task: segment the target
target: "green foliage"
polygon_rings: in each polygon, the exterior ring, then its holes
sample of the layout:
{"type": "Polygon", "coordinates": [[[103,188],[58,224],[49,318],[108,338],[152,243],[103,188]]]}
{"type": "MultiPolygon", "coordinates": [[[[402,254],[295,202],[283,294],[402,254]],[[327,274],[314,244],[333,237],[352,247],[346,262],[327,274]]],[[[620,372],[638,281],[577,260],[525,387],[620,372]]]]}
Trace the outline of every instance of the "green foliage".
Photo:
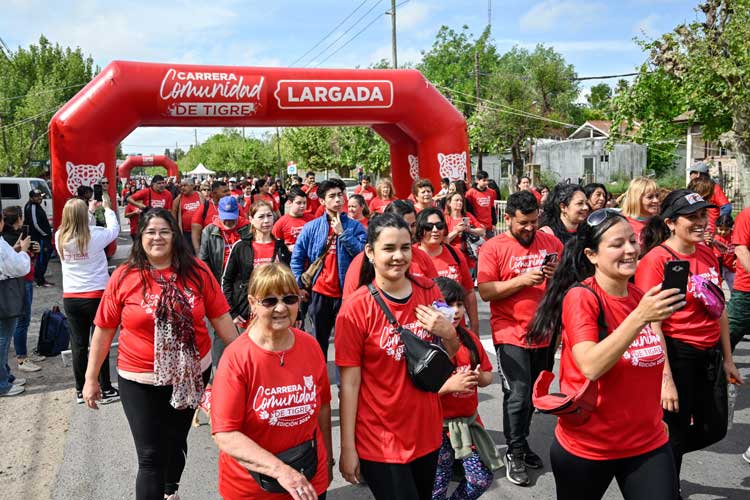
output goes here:
{"type": "Polygon", "coordinates": [[[213,135],[200,145],[191,148],[178,163],[181,172],[186,172],[195,168],[199,163],[203,163],[206,167],[219,173],[244,175],[261,174],[268,172],[274,173],[278,171],[277,156],[269,140],[243,137],[239,130],[227,128],[220,134],[213,135]]]}
{"type": "Polygon", "coordinates": [[[37,45],[33,44],[26,48],[21,48],[0,58],[0,171],[7,175],[22,175],[39,174],[29,165],[32,159],[49,159],[49,150],[47,136],[47,126],[55,111],[71,98],[87,83],[92,79],[94,72],[92,58],[84,56],[80,49],[63,48],[41,36],[37,45]]]}
{"type": "Polygon", "coordinates": [[[595,110],[605,111],[608,109],[612,95],[612,89],[607,83],[601,83],[591,87],[590,93],[587,97],[587,101],[590,107],[595,110]]]}

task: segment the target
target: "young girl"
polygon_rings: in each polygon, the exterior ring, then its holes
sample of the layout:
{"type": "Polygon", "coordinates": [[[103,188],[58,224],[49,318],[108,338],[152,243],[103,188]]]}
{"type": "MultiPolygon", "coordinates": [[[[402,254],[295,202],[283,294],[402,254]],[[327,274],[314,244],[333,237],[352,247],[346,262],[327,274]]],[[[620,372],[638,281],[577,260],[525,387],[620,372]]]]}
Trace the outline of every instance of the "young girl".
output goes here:
{"type": "Polygon", "coordinates": [[[731,241],[732,237],[733,219],[731,215],[727,214],[719,217],[716,222],[716,226],[712,246],[714,253],[720,262],[722,278],[726,281],[731,293],[734,287],[734,282],[736,267],[736,259],[734,247],[731,241]]]}
{"type": "Polygon", "coordinates": [[[465,314],[464,291],[460,284],[446,277],[441,277],[434,279],[448,305],[454,308],[453,324],[459,336],[459,349],[453,359],[457,369],[440,390],[443,416],[442,445],[439,452],[437,470],[432,495],[433,500],[444,500],[452,477],[454,460],[461,460],[465,475],[450,498],[457,499],[477,499],[492,485],[493,471],[501,466],[493,440],[485,430],[477,411],[478,404],[477,387],[487,387],[492,381],[492,366],[477,336],[472,332],[461,327],[460,323],[465,314]]]}

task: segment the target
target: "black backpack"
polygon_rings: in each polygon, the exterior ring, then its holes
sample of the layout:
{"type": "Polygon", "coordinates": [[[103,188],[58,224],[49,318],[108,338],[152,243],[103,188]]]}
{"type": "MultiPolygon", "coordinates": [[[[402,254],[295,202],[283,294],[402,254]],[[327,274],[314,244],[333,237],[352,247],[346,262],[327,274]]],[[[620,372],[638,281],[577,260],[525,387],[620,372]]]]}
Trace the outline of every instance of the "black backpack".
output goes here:
{"type": "Polygon", "coordinates": [[[38,354],[48,357],[57,356],[64,350],[69,349],[69,341],[70,333],[68,323],[66,317],[60,310],[58,306],[54,306],[50,309],[45,311],[42,316],[37,347],[38,354]]]}

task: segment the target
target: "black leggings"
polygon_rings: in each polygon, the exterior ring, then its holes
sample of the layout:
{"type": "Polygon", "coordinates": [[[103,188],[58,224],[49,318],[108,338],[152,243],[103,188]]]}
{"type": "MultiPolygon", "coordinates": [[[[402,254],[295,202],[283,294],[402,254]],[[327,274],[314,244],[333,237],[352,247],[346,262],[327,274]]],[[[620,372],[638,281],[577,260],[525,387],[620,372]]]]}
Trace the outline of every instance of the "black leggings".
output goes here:
{"type": "Polygon", "coordinates": [[[360,470],[376,500],[428,500],[432,499],[432,493],[437,466],[439,448],[433,452],[405,464],[396,464],[376,462],[360,459],[360,470]]]}
{"type": "MultiPolygon", "coordinates": [[[[195,410],[191,409],[177,410],[172,407],[169,402],[172,392],[172,386],[156,386],[137,383],[118,376],[122,405],[130,427],[137,453],[139,466],[136,481],[136,500],[163,500],[165,494],[170,495],[177,491],[187,456],[187,437],[195,410]]],[[[203,382],[207,385],[211,372],[210,368],[203,373],[203,382]]]]}
{"type": "MultiPolygon", "coordinates": [[[[63,298],[63,305],[71,333],[70,342],[76,389],[79,393],[83,390],[89,352],[90,338],[96,313],[101,299],[97,298],[63,298]]],[[[111,389],[109,357],[107,355],[99,371],[99,383],[103,391],[111,389]]]]}
{"type": "Polygon", "coordinates": [[[563,448],[555,437],[550,450],[550,457],[555,481],[558,500],[600,500],[614,477],[625,500],[678,500],[678,481],[670,445],[668,443],[650,452],[633,457],[610,460],[590,460],[573,455],[563,448]]]}

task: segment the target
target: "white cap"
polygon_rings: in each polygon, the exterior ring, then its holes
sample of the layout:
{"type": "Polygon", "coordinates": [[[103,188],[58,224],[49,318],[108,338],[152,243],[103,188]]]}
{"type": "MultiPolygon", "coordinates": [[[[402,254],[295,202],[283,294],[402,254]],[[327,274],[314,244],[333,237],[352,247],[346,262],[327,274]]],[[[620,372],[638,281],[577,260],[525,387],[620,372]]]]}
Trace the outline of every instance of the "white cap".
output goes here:
{"type": "Polygon", "coordinates": [[[229,182],[235,182],[238,180],[234,177],[231,177],[229,180],[229,182]]]}

